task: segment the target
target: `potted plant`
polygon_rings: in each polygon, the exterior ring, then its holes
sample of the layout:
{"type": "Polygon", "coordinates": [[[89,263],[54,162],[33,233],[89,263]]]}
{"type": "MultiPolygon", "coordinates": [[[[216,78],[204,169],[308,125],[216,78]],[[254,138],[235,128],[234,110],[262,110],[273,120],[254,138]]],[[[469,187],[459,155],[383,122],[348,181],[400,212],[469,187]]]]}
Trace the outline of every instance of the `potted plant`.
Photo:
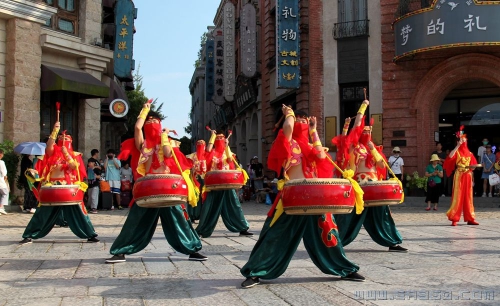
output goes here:
{"type": "Polygon", "coordinates": [[[410,191],[410,195],[413,196],[425,196],[425,192],[427,191],[427,182],[428,178],[424,176],[423,177],[419,175],[417,171],[414,171],[412,175],[407,175],[406,178],[406,182],[407,180],[406,186],[410,191]]]}

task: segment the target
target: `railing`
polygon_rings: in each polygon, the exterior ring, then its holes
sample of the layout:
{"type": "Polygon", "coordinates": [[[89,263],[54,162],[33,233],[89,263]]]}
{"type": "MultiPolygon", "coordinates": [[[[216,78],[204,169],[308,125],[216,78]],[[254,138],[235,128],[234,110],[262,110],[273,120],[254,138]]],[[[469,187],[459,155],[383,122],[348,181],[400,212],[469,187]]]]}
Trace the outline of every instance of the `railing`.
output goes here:
{"type": "Polygon", "coordinates": [[[432,4],[433,0],[400,0],[399,5],[395,14],[395,18],[398,18],[412,12],[425,8],[430,7],[432,4]]]}
{"type": "Polygon", "coordinates": [[[333,35],[334,39],[339,39],[364,36],[369,36],[369,20],[355,20],[357,21],[343,22],[334,24],[333,35]]]}

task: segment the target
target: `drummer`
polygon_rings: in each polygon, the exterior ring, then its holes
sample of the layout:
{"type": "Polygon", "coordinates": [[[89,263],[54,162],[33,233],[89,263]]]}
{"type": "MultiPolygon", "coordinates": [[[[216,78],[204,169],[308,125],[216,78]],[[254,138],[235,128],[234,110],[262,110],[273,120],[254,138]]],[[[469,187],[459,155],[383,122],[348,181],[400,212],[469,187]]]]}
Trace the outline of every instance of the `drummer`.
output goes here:
{"type": "MultiPolygon", "coordinates": [[[[197,186],[199,190],[202,190],[204,185],[204,178],[207,171],[206,154],[206,144],[204,140],[198,140],[196,146],[196,152],[190,154],[185,156],[193,161],[193,166],[191,170],[192,180],[197,186]]],[[[199,197],[198,205],[195,208],[190,205],[187,206],[187,210],[190,219],[192,223],[200,219],[201,210],[202,202],[202,197],[199,197]]]]}
{"type": "MultiPolygon", "coordinates": [[[[189,260],[198,261],[203,261],[208,259],[197,252],[202,248],[201,242],[189,221],[185,218],[184,210],[180,205],[158,208],[142,208],[134,202],[119,235],[110,248],[110,252],[113,256],[105,261],[108,263],[114,263],[125,262],[125,254],[134,254],[144,249],[150,242],[155,231],[159,218],[161,218],[161,223],[165,237],[172,248],[181,253],[189,255],[189,260]]],[[[182,166],[182,171],[186,170],[186,165],[190,164],[177,147],[174,148],[168,135],[170,131],[166,128],[162,130],[160,115],[150,111],[151,99],[144,104],[135,126],[134,140],[130,139],[122,143],[122,153],[128,153],[118,155],[120,159],[128,159],[128,154],[132,155],[132,165],[134,169],[134,181],[147,174],[181,174],[176,164],[174,155],[182,166]]]]}
{"type": "MultiPolygon", "coordinates": [[[[72,143],[72,137],[64,132],[58,136],[60,128],[60,122],[56,122],[47,143],[43,160],[38,161],[37,168],[40,177],[41,187],[55,185],[78,185],[84,193],[88,186],[83,182],[86,177],[86,170],[80,152],[73,152],[72,143]]],[[[98,242],[97,235],[87,213],[84,203],[82,201],[81,205],[43,206],[38,207],[25,230],[22,237],[25,238],[18,244],[24,244],[31,243],[33,239],[38,239],[46,236],[64,215],[64,222],[66,222],[73,233],[80,238],[87,239],[88,242],[98,242]]]]}
{"type": "MultiPolygon", "coordinates": [[[[224,224],[229,231],[239,233],[240,236],[251,236],[254,234],[248,231],[249,225],[242,210],[238,195],[234,189],[228,190],[213,190],[206,193],[206,198],[203,203],[201,210],[199,225],[196,229],[197,233],[203,238],[207,238],[211,236],[217,224],[219,217],[222,217],[224,224]]],[[[212,130],[212,134],[207,147],[208,156],[207,161],[207,170],[234,170],[235,166],[232,154],[228,146],[228,141],[222,132],[217,133],[212,130]]]]}
{"type": "MultiPolygon", "coordinates": [[[[252,250],[249,260],[240,271],[247,279],[240,285],[244,288],[250,288],[260,283],[260,278],[267,279],[277,278],[285,272],[302,238],[306,249],[315,265],[325,274],[338,275],[345,280],[364,281],[364,277],[357,273],[359,267],[347,259],[338,236],[337,227],[332,214],[320,215],[288,215],[283,213],[283,204],[278,193],[275,203],[269,212],[258,241],[252,250]]],[[[316,118],[312,117],[308,121],[308,116],[303,112],[295,112],[289,107],[282,105],[282,111],[285,118],[284,124],[272,146],[268,159],[268,168],[284,175],[285,179],[324,178],[330,178],[333,172],[333,166],[327,159],[316,130],[316,118]],[[308,143],[310,134],[312,139],[312,144],[308,143]]]]}
{"type": "MultiPolygon", "coordinates": [[[[390,252],[406,252],[409,251],[398,244],[402,243],[402,238],[396,227],[388,205],[383,206],[371,207],[365,207],[361,214],[356,214],[355,209],[351,214],[335,215],[339,229],[339,235],[343,245],[345,246],[352,242],[357,236],[362,226],[366,229],[372,239],[378,244],[389,248],[390,252]]],[[[376,147],[371,140],[371,126],[364,126],[364,113],[369,104],[369,100],[364,100],[357,114],[353,128],[350,132],[344,144],[348,147],[348,158],[347,168],[354,171],[355,177],[361,186],[368,181],[375,181],[384,179],[386,176],[386,170],[384,161],[385,157],[379,148],[376,147]]],[[[346,152],[345,148],[339,148],[338,152],[346,152]]]]}

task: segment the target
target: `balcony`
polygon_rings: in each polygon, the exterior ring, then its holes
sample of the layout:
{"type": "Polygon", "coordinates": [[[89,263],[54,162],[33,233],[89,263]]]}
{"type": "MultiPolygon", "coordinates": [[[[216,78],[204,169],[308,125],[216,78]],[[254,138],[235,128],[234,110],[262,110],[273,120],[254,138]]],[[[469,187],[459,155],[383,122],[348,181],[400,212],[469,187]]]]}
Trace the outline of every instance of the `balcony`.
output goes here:
{"type": "Polygon", "coordinates": [[[369,36],[369,20],[357,20],[355,21],[343,22],[334,24],[333,32],[333,36],[335,40],[356,37],[369,36]]]}

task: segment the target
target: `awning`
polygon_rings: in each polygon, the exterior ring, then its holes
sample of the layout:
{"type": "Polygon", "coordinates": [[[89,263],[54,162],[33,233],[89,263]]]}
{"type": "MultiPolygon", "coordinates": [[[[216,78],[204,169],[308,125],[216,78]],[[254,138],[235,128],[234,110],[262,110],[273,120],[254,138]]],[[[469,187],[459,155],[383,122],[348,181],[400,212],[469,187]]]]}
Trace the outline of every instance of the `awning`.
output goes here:
{"type": "Polygon", "coordinates": [[[117,99],[121,99],[127,102],[129,101],[125,92],[120,85],[113,80],[110,81],[109,90],[109,96],[106,98],[102,100],[101,105],[104,105],[109,106],[109,105],[113,100],[117,99]]]}
{"type": "Polygon", "coordinates": [[[83,71],[72,70],[55,67],[44,65],[42,65],[41,86],[41,91],[67,91],[81,94],[83,98],[107,98],[109,95],[109,87],[94,77],[90,74],[83,71]]]}

